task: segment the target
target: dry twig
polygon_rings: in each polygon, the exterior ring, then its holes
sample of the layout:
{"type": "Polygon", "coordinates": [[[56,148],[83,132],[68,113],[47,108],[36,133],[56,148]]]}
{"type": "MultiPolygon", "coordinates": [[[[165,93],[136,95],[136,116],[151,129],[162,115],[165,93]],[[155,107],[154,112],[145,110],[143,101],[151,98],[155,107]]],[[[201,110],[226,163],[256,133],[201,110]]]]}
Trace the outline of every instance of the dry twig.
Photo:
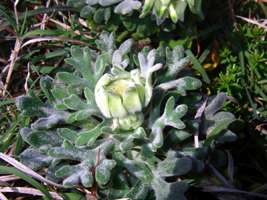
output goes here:
{"type": "MultiPolygon", "coordinates": [[[[71,27],[70,26],[59,21],[51,18],[49,18],[49,22],[50,21],[61,27],[66,30],[71,30],[71,27]]],[[[78,35],[82,35],[87,38],[90,39],[92,39],[92,37],[86,34],[82,33],[78,30],[75,30],[74,33],[78,35]]],[[[83,26],[84,24],[82,20],[78,22],[82,23],[83,26]]]]}
{"type": "MultiPolygon", "coordinates": [[[[45,25],[47,21],[47,17],[48,17],[46,13],[45,13],[42,20],[41,24],[40,29],[43,30],[45,29],[45,25]]],[[[52,1],[48,0],[46,4],[46,8],[48,8],[50,4],[50,2],[52,1]]]]}
{"type": "Polygon", "coordinates": [[[11,78],[14,68],[15,62],[16,64],[17,57],[21,48],[21,42],[19,38],[16,38],[15,46],[11,53],[9,61],[10,61],[10,65],[9,63],[8,68],[9,68],[8,73],[6,79],[6,80],[3,92],[2,91],[2,95],[5,96],[6,93],[10,82],[11,78]]]}
{"type": "Polygon", "coordinates": [[[15,181],[13,180],[18,180],[21,178],[13,175],[3,175],[5,176],[0,176],[0,180],[4,182],[15,181]]]}
{"type": "Polygon", "coordinates": [[[1,159],[5,161],[16,168],[17,169],[34,178],[45,183],[58,187],[65,187],[62,185],[58,184],[43,177],[28,167],[24,165],[18,161],[11,157],[5,154],[1,153],[0,154],[0,159],[1,159]]]}
{"type": "MultiPolygon", "coordinates": [[[[25,187],[0,187],[0,195],[2,191],[2,193],[18,193],[31,195],[36,196],[44,196],[44,194],[38,190],[33,188],[25,187]]],[[[64,200],[60,195],[55,192],[49,192],[53,198],[53,199],[58,200],[64,200]]]]}
{"type": "Polygon", "coordinates": [[[6,196],[3,196],[5,195],[0,192],[0,199],[3,200],[8,200],[6,196]]]}
{"type": "Polygon", "coordinates": [[[41,42],[46,41],[65,41],[70,42],[75,44],[84,45],[88,45],[87,43],[77,40],[61,37],[39,37],[37,38],[36,38],[29,40],[22,45],[21,48],[23,48],[28,45],[41,42]]]}
{"type": "Polygon", "coordinates": [[[26,78],[24,86],[24,88],[27,94],[29,92],[28,81],[30,77],[30,63],[28,63],[27,68],[28,72],[26,78]]]}
{"type": "Polygon", "coordinates": [[[19,23],[17,10],[17,6],[19,2],[19,0],[16,0],[13,6],[14,12],[15,13],[15,17],[17,29],[19,29],[19,23]]]}
{"type": "Polygon", "coordinates": [[[259,27],[265,29],[263,30],[267,32],[267,20],[262,20],[262,22],[255,20],[250,19],[245,17],[239,16],[237,15],[236,17],[241,19],[249,23],[259,26],[259,27]]]}

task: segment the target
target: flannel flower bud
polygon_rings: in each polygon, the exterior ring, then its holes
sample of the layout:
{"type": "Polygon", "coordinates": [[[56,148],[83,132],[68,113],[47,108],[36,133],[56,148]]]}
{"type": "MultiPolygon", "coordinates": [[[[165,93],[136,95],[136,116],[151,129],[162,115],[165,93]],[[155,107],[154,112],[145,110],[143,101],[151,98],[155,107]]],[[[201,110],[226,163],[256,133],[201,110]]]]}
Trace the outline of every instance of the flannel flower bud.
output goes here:
{"type": "Polygon", "coordinates": [[[106,118],[121,118],[135,113],[140,112],[145,105],[145,80],[141,77],[136,77],[135,74],[124,71],[116,75],[108,74],[107,73],[102,76],[97,83],[95,89],[95,96],[97,105],[102,113],[106,118]]]}
{"type": "Polygon", "coordinates": [[[149,103],[150,99],[145,98],[151,98],[151,95],[147,95],[146,93],[151,94],[152,92],[152,87],[147,87],[148,82],[140,75],[140,71],[136,69],[129,72],[119,69],[118,71],[111,73],[107,73],[102,76],[98,81],[95,88],[95,96],[97,105],[103,115],[107,118],[112,118],[114,128],[120,128],[124,130],[128,130],[137,128],[141,125],[143,121],[143,117],[141,112],[144,107],[149,103]]]}

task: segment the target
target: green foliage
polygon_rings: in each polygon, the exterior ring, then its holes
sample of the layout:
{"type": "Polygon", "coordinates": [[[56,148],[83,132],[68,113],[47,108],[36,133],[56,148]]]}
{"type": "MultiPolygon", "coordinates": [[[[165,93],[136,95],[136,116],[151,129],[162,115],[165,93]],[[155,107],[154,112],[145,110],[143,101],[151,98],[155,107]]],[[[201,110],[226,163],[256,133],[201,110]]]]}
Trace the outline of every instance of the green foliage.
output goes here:
{"type": "Polygon", "coordinates": [[[228,140],[223,137],[229,135],[235,140],[235,134],[229,130],[229,126],[236,120],[231,113],[220,111],[226,99],[224,93],[208,100],[196,91],[201,87],[201,81],[193,77],[191,71],[186,67],[191,57],[186,57],[182,47],[177,47],[173,50],[161,47],[155,50],[144,49],[137,54],[131,50],[132,40],[127,40],[117,48],[112,34],[103,34],[97,42],[100,52],[84,47],[73,46],[70,50],[70,57],[64,60],[73,68],[68,72],[58,72],[55,79],[45,77],[41,79],[41,89],[46,98],[45,103],[34,95],[22,96],[17,98],[17,106],[24,115],[30,116],[33,121],[31,125],[20,130],[20,135],[30,146],[20,154],[20,158],[23,163],[36,170],[47,168],[47,177],[55,181],[61,182],[66,186],[74,187],[80,185],[87,188],[96,187],[98,198],[116,199],[117,198],[170,200],[175,199],[185,199],[184,194],[189,187],[187,177],[203,170],[205,163],[209,162],[206,155],[215,151],[216,146],[228,140]],[[124,78],[129,71],[133,74],[139,72],[141,76],[134,76],[137,81],[146,81],[146,94],[149,99],[142,110],[135,111],[144,116],[144,123],[135,129],[120,129],[114,128],[114,120],[121,120],[126,123],[125,119],[115,118],[106,118],[100,110],[101,106],[96,103],[103,100],[94,95],[96,85],[103,75],[115,74],[117,77],[124,78]],[[198,148],[194,148],[193,136],[197,132],[200,136],[198,148]],[[199,106],[204,103],[208,106],[203,108],[199,106]],[[197,111],[197,117],[193,117],[197,111]],[[150,195],[153,189],[154,194],[150,195]]]}
{"type": "Polygon", "coordinates": [[[220,53],[220,63],[225,66],[225,69],[221,72],[216,80],[216,84],[215,87],[218,92],[225,91],[228,95],[233,96],[238,100],[240,104],[245,106],[246,110],[248,105],[253,108],[253,117],[266,117],[266,111],[267,91],[266,78],[267,74],[266,65],[267,58],[266,49],[266,35],[264,30],[252,25],[240,25],[235,31],[232,36],[233,44],[225,44],[220,53]],[[245,104],[244,95],[248,98],[249,105],[245,104]]]}
{"type": "Polygon", "coordinates": [[[15,175],[19,177],[33,186],[41,191],[44,195],[43,199],[46,200],[51,200],[53,199],[50,193],[48,192],[46,187],[35,180],[13,167],[0,166],[0,174],[11,174],[15,175]]]}
{"type": "Polygon", "coordinates": [[[68,0],[68,5],[76,7],[82,8],[81,13],[82,16],[85,17],[92,15],[95,22],[100,23],[104,21],[107,22],[111,16],[111,11],[117,14],[124,15],[130,15],[136,10],[142,10],[140,17],[143,17],[149,14],[151,15],[155,15],[158,23],[162,23],[166,18],[170,18],[175,24],[179,20],[183,21],[184,19],[185,9],[188,7],[192,13],[196,14],[201,18],[203,18],[203,15],[201,7],[202,5],[202,1],[190,0],[183,1],[163,0],[145,0],[144,2],[137,0],[97,0],[89,1],[79,0],[78,2],[73,0],[68,0]]]}
{"type": "Polygon", "coordinates": [[[0,96],[11,70],[11,78],[5,95],[0,97],[0,152],[11,155],[50,180],[65,185],[66,188],[43,186],[24,174],[29,170],[14,165],[17,169],[0,165],[0,182],[2,190],[21,187],[20,193],[2,193],[9,198],[32,198],[21,193],[34,187],[47,197],[56,193],[66,200],[91,199],[186,199],[207,199],[214,198],[223,199],[259,197],[266,198],[261,187],[266,181],[266,80],[266,35],[263,30],[257,27],[267,25],[261,20],[267,17],[266,2],[251,0],[246,1],[194,0],[87,0],[49,1],[27,0],[17,2],[17,14],[15,14],[15,1],[1,1],[0,10],[0,60],[1,64],[0,85],[0,96]],[[96,98],[95,89],[103,74],[111,75],[114,79],[103,87],[108,94],[96,98]],[[113,112],[113,116],[104,116],[102,107],[97,104],[106,97],[111,103],[106,110],[113,112]],[[10,68],[16,38],[21,42],[14,66],[10,68]],[[233,111],[239,118],[249,120],[244,124],[239,124],[232,114],[224,111],[233,111]],[[113,98],[115,93],[122,94],[125,88],[129,90],[128,99],[123,95],[113,98]],[[19,179],[6,180],[11,178],[5,174],[17,175],[19,179]],[[115,117],[118,110],[122,111],[123,117],[115,117]],[[120,79],[126,80],[127,84],[115,83],[120,79]],[[135,79],[128,82],[130,73],[135,79]],[[127,74],[128,78],[121,78],[122,74],[127,74]],[[235,134],[238,127],[238,141],[235,134]]]}
{"type": "Polygon", "coordinates": [[[171,19],[173,23],[177,23],[178,20],[183,21],[184,21],[184,17],[186,8],[189,7],[190,11],[195,14],[199,16],[201,18],[203,18],[203,15],[201,7],[202,5],[202,0],[197,1],[195,0],[188,0],[184,1],[178,0],[180,1],[170,0],[145,0],[141,16],[142,17],[146,15],[150,12],[152,12],[156,17],[157,22],[158,24],[163,22],[166,18],[170,18],[171,19]]]}
{"type": "Polygon", "coordinates": [[[17,111],[16,113],[16,108],[15,103],[13,99],[6,99],[0,101],[0,109],[1,113],[0,118],[1,123],[0,126],[0,152],[4,152],[10,145],[14,143],[16,144],[16,148],[15,149],[14,154],[18,154],[22,147],[22,141],[21,137],[17,134],[18,131],[21,126],[28,126],[29,122],[29,118],[25,116],[25,117],[20,116],[20,115],[17,111]]]}
{"type": "Polygon", "coordinates": [[[80,16],[87,19],[87,23],[91,30],[98,32],[103,29],[109,31],[117,31],[119,36],[116,40],[121,41],[126,36],[130,34],[134,38],[144,38],[153,34],[161,32],[161,31],[168,32],[175,29],[175,24],[179,21],[183,22],[184,20],[187,9],[197,17],[195,18],[203,19],[202,7],[202,1],[188,0],[185,1],[181,0],[178,1],[174,0],[148,0],[144,1],[138,0],[98,0],[92,1],[78,0],[80,1],[72,0],[68,0],[67,4],[80,10],[80,16]],[[159,26],[165,21],[165,25],[160,28],[159,26]]]}

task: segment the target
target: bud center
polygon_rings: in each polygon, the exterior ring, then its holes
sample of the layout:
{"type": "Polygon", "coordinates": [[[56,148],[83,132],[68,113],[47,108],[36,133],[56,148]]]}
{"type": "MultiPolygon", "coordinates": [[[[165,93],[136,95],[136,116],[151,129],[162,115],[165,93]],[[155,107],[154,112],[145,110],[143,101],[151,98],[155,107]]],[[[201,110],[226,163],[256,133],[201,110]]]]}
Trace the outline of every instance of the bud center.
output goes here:
{"type": "Polygon", "coordinates": [[[110,91],[111,91],[115,94],[120,95],[118,96],[123,96],[123,95],[128,88],[132,86],[133,86],[133,82],[128,80],[122,79],[118,80],[117,80],[110,83],[106,88],[110,91]]]}

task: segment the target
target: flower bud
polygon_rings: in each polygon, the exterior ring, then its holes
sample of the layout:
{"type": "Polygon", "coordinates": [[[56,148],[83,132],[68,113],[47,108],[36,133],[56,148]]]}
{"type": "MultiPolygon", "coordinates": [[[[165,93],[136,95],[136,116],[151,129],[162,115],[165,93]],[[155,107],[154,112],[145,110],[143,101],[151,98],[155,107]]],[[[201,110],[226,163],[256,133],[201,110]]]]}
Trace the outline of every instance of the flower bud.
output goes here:
{"type": "MultiPolygon", "coordinates": [[[[128,72],[124,71],[118,73],[116,70],[116,74],[104,74],[99,80],[96,85],[95,90],[95,96],[97,105],[103,115],[107,118],[122,118],[129,115],[132,115],[141,111],[144,106],[146,106],[146,102],[145,86],[146,82],[144,78],[140,76],[139,70],[133,70],[132,72],[128,72]]],[[[149,93],[153,93],[150,90],[149,93]]]]}

